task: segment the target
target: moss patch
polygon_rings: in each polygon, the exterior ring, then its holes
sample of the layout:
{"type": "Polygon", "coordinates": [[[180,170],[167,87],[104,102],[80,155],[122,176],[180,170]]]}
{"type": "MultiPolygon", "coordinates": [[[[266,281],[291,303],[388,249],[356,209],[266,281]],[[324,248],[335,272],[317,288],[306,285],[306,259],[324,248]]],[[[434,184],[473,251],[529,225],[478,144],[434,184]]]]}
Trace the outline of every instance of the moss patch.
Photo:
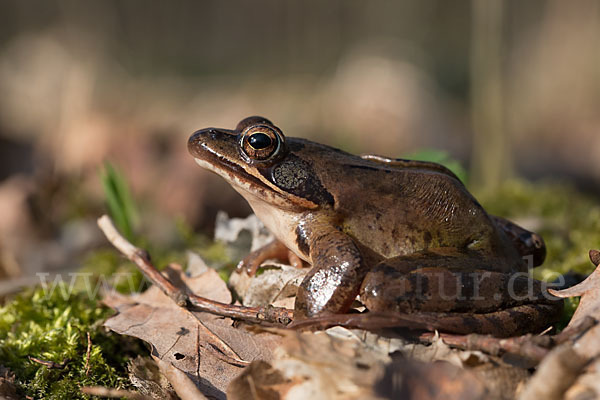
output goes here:
{"type": "Polygon", "coordinates": [[[571,185],[564,183],[532,183],[520,180],[505,182],[495,193],[482,194],[477,195],[484,207],[489,213],[521,221],[529,222],[535,226],[534,230],[544,237],[548,251],[545,263],[535,270],[536,278],[554,280],[557,274],[565,274],[571,271],[587,275],[595,269],[588,256],[589,249],[600,249],[600,201],[578,191],[571,185]]]}
{"type": "Polygon", "coordinates": [[[139,350],[132,340],[107,333],[100,325],[111,312],[106,308],[98,305],[97,301],[79,293],[70,293],[67,285],[57,285],[52,293],[37,288],[21,295],[0,309],[0,357],[2,364],[14,372],[17,378],[16,385],[23,394],[34,398],[53,399],[76,398],[89,398],[80,393],[79,387],[89,385],[98,385],[123,388],[127,386],[125,365],[128,358],[126,354],[131,349],[139,350]],[[67,365],[62,369],[50,369],[29,359],[30,357],[67,365]],[[86,367],[87,335],[88,331],[92,342],[88,370],[86,367]]]}

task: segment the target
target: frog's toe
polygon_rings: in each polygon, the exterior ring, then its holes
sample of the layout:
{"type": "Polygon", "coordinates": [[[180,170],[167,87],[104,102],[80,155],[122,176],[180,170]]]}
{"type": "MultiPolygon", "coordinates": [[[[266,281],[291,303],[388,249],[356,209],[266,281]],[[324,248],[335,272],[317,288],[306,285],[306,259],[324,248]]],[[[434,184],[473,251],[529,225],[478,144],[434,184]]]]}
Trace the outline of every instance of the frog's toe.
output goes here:
{"type": "Polygon", "coordinates": [[[238,263],[236,269],[239,273],[246,272],[250,276],[255,276],[258,269],[264,260],[259,255],[255,254],[257,252],[252,252],[238,263]]]}
{"type": "Polygon", "coordinates": [[[250,253],[242,260],[238,264],[237,268],[238,272],[245,271],[251,276],[254,276],[262,263],[268,260],[275,260],[283,262],[288,262],[293,266],[301,268],[303,265],[301,259],[288,249],[279,241],[276,240],[250,253]]]}
{"type": "Polygon", "coordinates": [[[306,263],[299,257],[293,252],[289,249],[287,256],[290,265],[291,265],[296,268],[301,269],[305,267],[306,263]]]}

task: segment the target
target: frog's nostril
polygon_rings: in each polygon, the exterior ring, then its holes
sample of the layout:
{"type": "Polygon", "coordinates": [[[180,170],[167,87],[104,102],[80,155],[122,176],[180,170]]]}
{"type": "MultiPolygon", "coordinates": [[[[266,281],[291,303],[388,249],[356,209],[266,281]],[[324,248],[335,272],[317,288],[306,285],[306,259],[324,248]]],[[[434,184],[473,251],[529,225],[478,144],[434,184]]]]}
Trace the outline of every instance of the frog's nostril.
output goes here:
{"type": "Polygon", "coordinates": [[[212,128],[207,128],[209,129],[205,129],[199,130],[193,133],[189,140],[189,145],[197,144],[204,141],[217,139],[218,135],[218,131],[216,129],[212,128]]]}
{"type": "Polygon", "coordinates": [[[213,140],[217,139],[218,132],[214,129],[209,129],[208,132],[209,136],[210,134],[210,139],[213,140]]]}

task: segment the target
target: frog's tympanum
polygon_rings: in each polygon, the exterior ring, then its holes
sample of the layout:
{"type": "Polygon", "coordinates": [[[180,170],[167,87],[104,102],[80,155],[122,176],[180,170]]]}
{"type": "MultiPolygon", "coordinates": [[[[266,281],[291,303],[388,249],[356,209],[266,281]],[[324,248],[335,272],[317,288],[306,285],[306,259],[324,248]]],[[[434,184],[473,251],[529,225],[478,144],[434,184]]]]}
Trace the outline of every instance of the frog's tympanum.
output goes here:
{"type": "Polygon", "coordinates": [[[287,256],[292,263],[299,266],[306,262],[312,266],[297,292],[294,317],[299,319],[347,312],[358,296],[370,313],[420,313],[455,319],[459,328],[452,330],[495,334],[501,336],[543,329],[556,320],[562,308],[561,301],[549,295],[541,283],[527,277],[528,266],[541,264],[545,256],[545,245],[540,237],[507,220],[489,215],[451,171],[438,164],[368,155],[356,156],[328,146],[302,139],[287,137],[270,121],[261,117],[250,117],[241,121],[234,130],[209,128],[197,131],[188,139],[189,150],[199,165],[220,175],[247,200],[254,211],[276,238],[275,242],[249,255],[240,266],[253,275],[263,260],[287,256]]]}

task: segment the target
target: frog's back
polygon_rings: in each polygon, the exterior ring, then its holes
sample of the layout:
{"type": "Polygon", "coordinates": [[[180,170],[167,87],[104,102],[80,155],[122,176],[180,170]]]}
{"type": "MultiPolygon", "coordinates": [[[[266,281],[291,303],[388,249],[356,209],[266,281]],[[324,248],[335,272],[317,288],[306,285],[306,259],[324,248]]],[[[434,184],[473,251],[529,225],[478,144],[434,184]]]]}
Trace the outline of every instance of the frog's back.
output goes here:
{"type": "Polygon", "coordinates": [[[450,247],[460,249],[478,250],[495,257],[518,258],[516,251],[497,229],[485,211],[454,175],[445,173],[439,169],[413,167],[405,168],[386,165],[341,152],[332,154],[330,149],[318,145],[309,149],[318,161],[320,151],[329,151],[328,164],[314,165],[324,187],[329,188],[334,200],[335,214],[341,216],[343,229],[367,247],[387,258],[419,252],[432,248],[450,247]]]}

